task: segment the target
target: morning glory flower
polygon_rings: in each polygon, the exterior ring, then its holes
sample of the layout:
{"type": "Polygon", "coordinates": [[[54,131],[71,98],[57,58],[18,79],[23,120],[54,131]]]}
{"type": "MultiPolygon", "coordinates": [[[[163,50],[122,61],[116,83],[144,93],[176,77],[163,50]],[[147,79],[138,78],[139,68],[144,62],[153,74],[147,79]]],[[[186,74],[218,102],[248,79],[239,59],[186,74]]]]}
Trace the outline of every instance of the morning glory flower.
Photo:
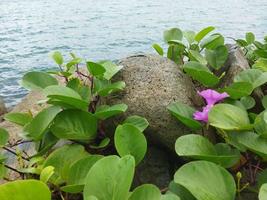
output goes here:
{"type": "Polygon", "coordinates": [[[217,91],[209,89],[198,92],[198,94],[204,98],[207,104],[205,107],[203,107],[202,111],[197,111],[193,114],[193,118],[196,120],[206,122],[207,124],[208,120],[208,114],[211,108],[217,103],[230,96],[225,92],[221,93],[218,93],[217,91]]]}
{"type": "Polygon", "coordinates": [[[207,124],[208,120],[208,114],[210,110],[213,106],[214,105],[206,105],[205,108],[204,106],[202,111],[197,111],[193,114],[193,118],[196,120],[206,122],[207,124]]]}
{"type": "Polygon", "coordinates": [[[206,101],[207,105],[213,105],[219,102],[228,97],[230,96],[226,93],[227,92],[219,93],[217,91],[209,89],[205,90],[204,90],[200,92],[198,92],[199,95],[203,97],[206,101]]]}

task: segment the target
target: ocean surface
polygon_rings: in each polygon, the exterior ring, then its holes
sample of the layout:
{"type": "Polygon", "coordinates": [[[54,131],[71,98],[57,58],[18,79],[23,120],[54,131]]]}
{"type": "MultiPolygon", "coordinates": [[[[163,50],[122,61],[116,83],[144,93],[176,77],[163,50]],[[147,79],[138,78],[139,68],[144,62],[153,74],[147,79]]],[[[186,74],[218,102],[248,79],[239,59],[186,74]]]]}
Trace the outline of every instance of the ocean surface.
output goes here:
{"type": "Polygon", "coordinates": [[[98,60],[107,59],[116,60],[135,53],[152,52],[151,44],[162,41],[162,31],[171,27],[179,27],[183,29],[191,29],[197,31],[203,27],[211,25],[216,26],[218,31],[229,37],[243,37],[247,31],[253,31],[260,40],[267,32],[267,0],[0,0],[0,96],[3,96],[8,106],[16,104],[27,92],[19,86],[19,81],[24,73],[33,70],[44,70],[56,67],[50,57],[52,52],[58,50],[67,55],[71,51],[82,57],[91,60],[98,60]]]}

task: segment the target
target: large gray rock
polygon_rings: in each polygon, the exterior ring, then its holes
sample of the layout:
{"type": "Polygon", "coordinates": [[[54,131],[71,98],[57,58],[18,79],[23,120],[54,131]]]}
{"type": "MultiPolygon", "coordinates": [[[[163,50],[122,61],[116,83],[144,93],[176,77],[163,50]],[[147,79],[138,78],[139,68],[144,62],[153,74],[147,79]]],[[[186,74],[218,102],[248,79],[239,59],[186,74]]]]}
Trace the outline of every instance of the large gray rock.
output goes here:
{"type": "Polygon", "coordinates": [[[124,103],[128,105],[128,109],[126,113],[122,118],[131,115],[139,115],[144,117],[148,120],[150,125],[146,132],[148,140],[162,144],[170,149],[174,149],[175,140],[180,136],[192,132],[182,124],[177,121],[167,110],[167,107],[170,103],[178,101],[185,104],[192,106],[194,103],[199,105],[202,101],[197,95],[193,84],[190,78],[182,72],[180,68],[175,63],[168,59],[160,56],[152,55],[139,55],[126,58],[119,63],[124,66],[120,73],[114,78],[117,80],[122,80],[126,82],[126,87],[123,92],[109,98],[107,103],[109,104],[124,103]]]}

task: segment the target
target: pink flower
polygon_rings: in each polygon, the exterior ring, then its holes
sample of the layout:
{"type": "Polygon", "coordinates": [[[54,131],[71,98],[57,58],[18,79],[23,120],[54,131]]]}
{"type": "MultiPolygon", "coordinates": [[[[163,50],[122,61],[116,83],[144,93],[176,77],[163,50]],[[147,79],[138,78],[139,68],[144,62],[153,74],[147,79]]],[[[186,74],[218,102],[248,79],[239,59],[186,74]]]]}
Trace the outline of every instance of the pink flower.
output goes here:
{"type": "Polygon", "coordinates": [[[209,89],[198,92],[198,94],[203,97],[206,101],[207,105],[204,107],[203,107],[202,111],[197,111],[193,114],[193,118],[196,120],[206,122],[207,124],[208,120],[208,114],[210,110],[214,105],[215,104],[230,96],[226,92],[222,93],[218,93],[217,91],[209,89]]]}
{"type": "Polygon", "coordinates": [[[208,106],[209,105],[213,105],[219,102],[228,97],[230,96],[225,92],[221,93],[218,93],[217,91],[209,89],[205,90],[204,90],[200,92],[197,93],[204,98],[206,101],[208,106]]]}
{"type": "Polygon", "coordinates": [[[213,106],[214,105],[206,105],[205,108],[204,106],[202,111],[197,111],[193,114],[193,118],[196,120],[206,122],[207,124],[208,120],[208,114],[210,110],[213,106]]]}

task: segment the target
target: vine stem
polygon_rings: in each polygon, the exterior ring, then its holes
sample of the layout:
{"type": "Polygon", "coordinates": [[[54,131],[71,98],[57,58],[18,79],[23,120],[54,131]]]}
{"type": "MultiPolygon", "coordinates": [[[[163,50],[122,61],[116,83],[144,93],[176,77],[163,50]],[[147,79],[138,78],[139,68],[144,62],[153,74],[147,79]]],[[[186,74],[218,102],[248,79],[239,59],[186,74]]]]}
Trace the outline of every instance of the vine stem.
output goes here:
{"type": "MultiPolygon", "coordinates": [[[[10,149],[6,147],[2,147],[3,149],[16,156],[19,156],[17,153],[10,149]]],[[[29,161],[29,159],[21,155],[20,157],[25,160],[29,161]]]]}
{"type": "Polygon", "coordinates": [[[25,174],[21,172],[10,166],[5,164],[4,166],[9,169],[15,172],[20,174],[21,175],[25,174]]]}

